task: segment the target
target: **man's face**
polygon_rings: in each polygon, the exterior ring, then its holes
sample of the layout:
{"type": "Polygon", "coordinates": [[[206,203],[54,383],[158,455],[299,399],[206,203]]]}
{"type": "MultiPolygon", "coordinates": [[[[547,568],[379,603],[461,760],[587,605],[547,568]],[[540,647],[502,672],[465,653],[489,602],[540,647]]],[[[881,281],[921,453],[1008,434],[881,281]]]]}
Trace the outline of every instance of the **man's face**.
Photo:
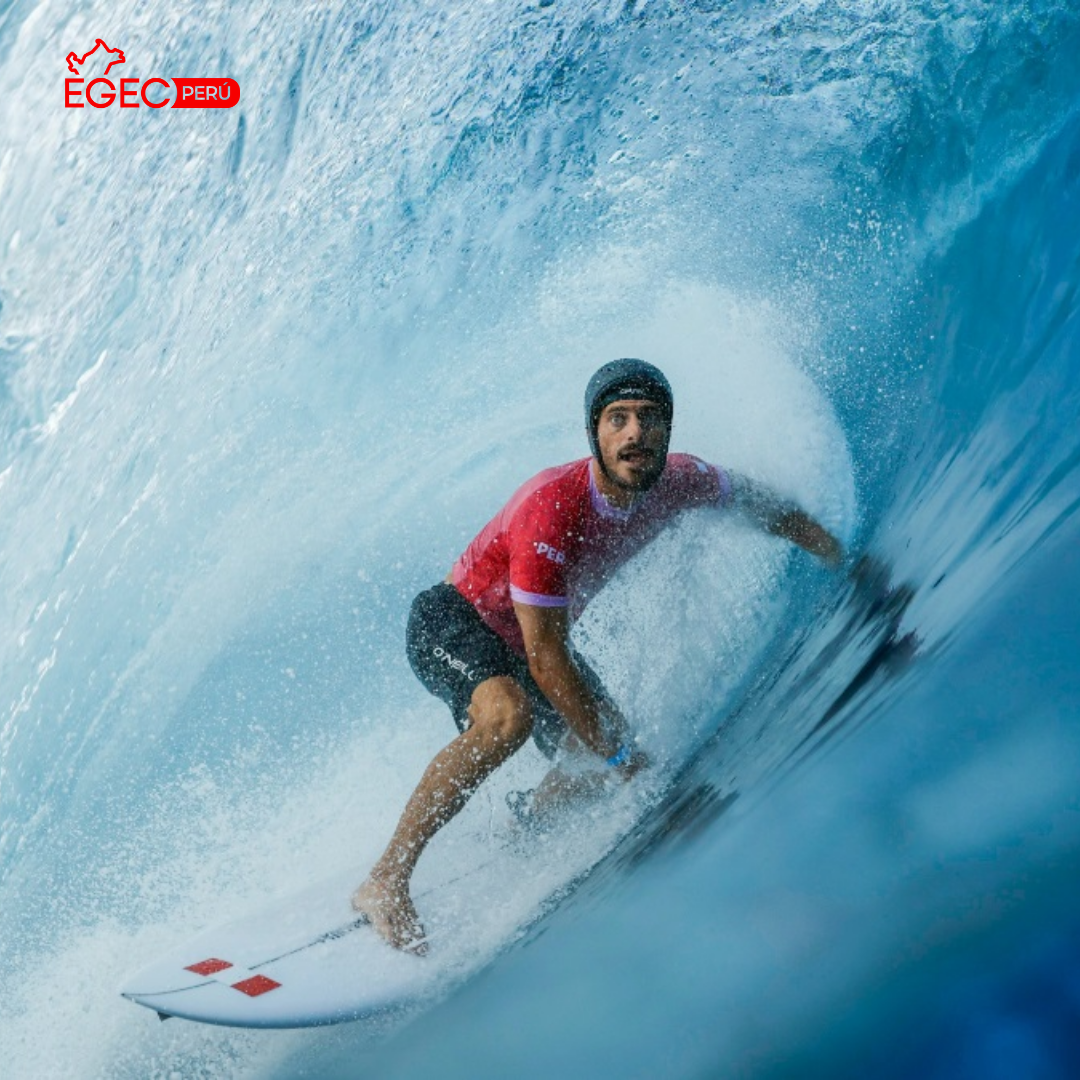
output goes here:
{"type": "Polygon", "coordinates": [[[600,414],[597,433],[601,457],[609,478],[620,487],[632,491],[645,491],[656,482],[664,469],[669,431],[663,411],[659,405],[647,400],[618,400],[606,406],[600,414]]]}

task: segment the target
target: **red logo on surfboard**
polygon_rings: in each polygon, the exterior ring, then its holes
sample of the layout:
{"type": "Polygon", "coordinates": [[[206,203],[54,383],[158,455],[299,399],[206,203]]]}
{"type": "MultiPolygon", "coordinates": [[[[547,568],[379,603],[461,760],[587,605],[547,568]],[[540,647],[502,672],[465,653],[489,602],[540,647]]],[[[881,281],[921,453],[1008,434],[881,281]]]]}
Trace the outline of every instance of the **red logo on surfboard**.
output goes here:
{"type": "Polygon", "coordinates": [[[230,962],[214,958],[209,958],[205,960],[188,966],[184,969],[200,975],[209,976],[230,968],[234,965],[230,962]]]}
{"type": "Polygon", "coordinates": [[[233,989],[252,997],[257,997],[281,987],[281,983],[262,974],[255,974],[245,969],[235,969],[232,963],[215,957],[211,957],[199,962],[186,966],[185,970],[204,976],[211,977],[225,970],[234,969],[228,980],[213,980],[217,982],[224,982],[233,989]],[[239,971],[245,973],[247,977],[235,982],[231,981],[239,971]]]}
{"type": "Polygon", "coordinates": [[[242,981],[232,984],[232,988],[251,997],[256,997],[281,987],[280,983],[263,975],[256,975],[242,981]]]}
{"type": "Polygon", "coordinates": [[[240,101],[240,85],[232,78],[209,77],[169,79],[157,76],[145,80],[135,77],[121,77],[116,84],[108,75],[114,68],[127,62],[123,50],[111,47],[101,38],[95,38],[94,46],[81,56],[73,50],[66,57],[68,71],[74,76],[65,79],[64,108],[83,108],[87,104],[94,108],[106,109],[119,99],[119,108],[183,108],[230,109],[240,101]]]}

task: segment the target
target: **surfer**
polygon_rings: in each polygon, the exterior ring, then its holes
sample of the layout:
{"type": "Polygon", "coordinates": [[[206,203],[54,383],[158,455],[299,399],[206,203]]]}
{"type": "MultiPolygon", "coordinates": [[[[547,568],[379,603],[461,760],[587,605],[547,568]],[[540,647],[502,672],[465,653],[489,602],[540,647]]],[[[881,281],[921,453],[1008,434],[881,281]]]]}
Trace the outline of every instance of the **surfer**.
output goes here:
{"type": "Polygon", "coordinates": [[[622,715],[591,668],[569,643],[571,623],[614,571],[659,534],[682,511],[702,507],[736,508],[765,531],[787,539],[835,567],[843,553],[838,540],[806,513],[760,484],[686,454],[668,453],[674,403],[668,380],[655,366],[638,359],[620,359],[600,367],[585,389],[585,414],[591,457],[543,471],[523,485],[466,549],[443,582],[421,593],[412,604],[407,631],[407,657],[423,685],[449,705],[460,734],[432,760],[407,805],[387,848],[352,898],[352,904],[392,946],[419,954],[426,952],[423,931],[408,889],[414,866],[433,835],[460,811],[476,788],[531,737],[548,759],[559,753],[592,755],[598,767],[591,773],[571,775],[556,765],[533,794],[526,812],[535,814],[602,786],[606,773],[627,781],[649,764],[622,715]]]}

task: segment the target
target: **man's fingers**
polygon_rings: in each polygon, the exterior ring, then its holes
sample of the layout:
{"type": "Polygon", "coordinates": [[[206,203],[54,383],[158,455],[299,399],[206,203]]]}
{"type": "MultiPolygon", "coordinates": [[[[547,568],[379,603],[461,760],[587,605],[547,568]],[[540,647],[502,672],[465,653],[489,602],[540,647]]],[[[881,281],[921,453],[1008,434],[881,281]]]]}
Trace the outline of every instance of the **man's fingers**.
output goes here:
{"type": "Polygon", "coordinates": [[[649,767],[650,761],[647,754],[640,750],[634,750],[625,762],[616,768],[622,779],[628,780],[643,769],[649,767]]]}

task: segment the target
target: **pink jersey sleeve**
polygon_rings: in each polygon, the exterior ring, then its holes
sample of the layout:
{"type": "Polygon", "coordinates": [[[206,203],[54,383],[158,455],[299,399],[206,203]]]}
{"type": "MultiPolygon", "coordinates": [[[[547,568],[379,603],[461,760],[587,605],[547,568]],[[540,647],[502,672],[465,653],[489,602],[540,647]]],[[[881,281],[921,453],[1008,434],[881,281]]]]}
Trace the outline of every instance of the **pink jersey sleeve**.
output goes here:
{"type": "Polygon", "coordinates": [[[727,508],[731,506],[733,493],[730,476],[725,470],[688,454],[674,453],[668,456],[668,473],[671,495],[682,509],[712,505],[727,508]]]}

